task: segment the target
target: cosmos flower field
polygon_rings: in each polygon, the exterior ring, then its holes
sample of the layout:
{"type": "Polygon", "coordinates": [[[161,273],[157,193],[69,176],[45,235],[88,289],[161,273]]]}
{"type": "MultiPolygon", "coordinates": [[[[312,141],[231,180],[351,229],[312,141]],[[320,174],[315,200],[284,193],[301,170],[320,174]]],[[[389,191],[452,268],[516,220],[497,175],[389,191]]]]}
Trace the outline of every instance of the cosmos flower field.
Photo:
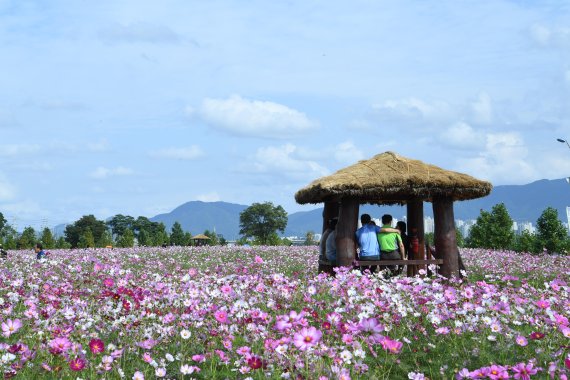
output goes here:
{"type": "Polygon", "coordinates": [[[28,379],[227,379],[565,379],[570,373],[570,257],[535,256],[488,250],[461,250],[468,274],[463,280],[448,281],[437,277],[395,277],[388,279],[343,268],[333,277],[317,273],[317,247],[174,247],[156,248],[73,250],[51,250],[46,261],[38,262],[31,251],[10,251],[8,260],[0,262],[0,370],[5,378],[28,379]]]}

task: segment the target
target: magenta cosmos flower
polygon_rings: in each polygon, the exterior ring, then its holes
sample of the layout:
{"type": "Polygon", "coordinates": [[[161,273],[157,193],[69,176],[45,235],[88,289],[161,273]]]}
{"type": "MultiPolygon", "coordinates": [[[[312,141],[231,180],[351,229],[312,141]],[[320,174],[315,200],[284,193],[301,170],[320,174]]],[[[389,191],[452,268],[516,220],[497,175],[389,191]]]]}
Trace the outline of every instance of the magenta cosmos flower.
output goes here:
{"type": "Polygon", "coordinates": [[[524,363],[520,363],[515,366],[511,368],[514,373],[513,377],[514,379],[529,380],[531,376],[537,373],[537,369],[533,367],[533,363],[526,364],[524,363]]]}
{"type": "Polygon", "coordinates": [[[293,341],[295,346],[302,351],[304,351],[311,347],[315,345],[320,341],[322,337],[322,333],[314,327],[310,327],[308,328],[304,328],[299,332],[294,335],[293,341]]]}
{"type": "Polygon", "coordinates": [[[100,339],[91,339],[89,343],[89,346],[90,350],[93,354],[97,354],[103,352],[105,348],[105,346],[102,340],[100,339]]]}
{"type": "Polygon", "coordinates": [[[79,357],[77,357],[69,362],[69,366],[71,370],[76,371],[80,371],[84,369],[86,364],[86,362],[83,358],[79,357]]]}
{"type": "Polygon", "coordinates": [[[7,319],[5,323],[4,321],[1,326],[2,328],[3,334],[5,337],[9,337],[11,335],[15,333],[22,327],[22,323],[19,319],[11,320],[12,319],[7,319]]]}
{"type": "Polygon", "coordinates": [[[218,322],[223,323],[228,323],[228,316],[226,312],[222,310],[219,310],[214,313],[215,320],[216,319],[218,322]]]}

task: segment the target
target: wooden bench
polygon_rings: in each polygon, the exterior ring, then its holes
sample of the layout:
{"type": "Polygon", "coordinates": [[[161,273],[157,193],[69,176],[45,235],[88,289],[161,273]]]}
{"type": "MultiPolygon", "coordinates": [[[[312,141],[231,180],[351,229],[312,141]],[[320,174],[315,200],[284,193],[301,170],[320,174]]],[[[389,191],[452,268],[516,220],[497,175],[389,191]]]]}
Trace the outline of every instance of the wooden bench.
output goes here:
{"type": "MultiPolygon", "coordinates": [[[[430,264],[441,265],[443,264],[443,259],[417,259],[403,260],[400,259],[396,260],[376,260],[372,261],[358,260],[353,260],[352,265],[354,267],[371,266],[375,265],[380,267],[384,267],[392,265],[407,266],[420,266],[424,267],[430,265],[430,264]]],[[[332,269],[333,267],[331,263],[327,260],[319,259],[319,267],[324,271],[328,273],[333,273],[332,269]]]]}

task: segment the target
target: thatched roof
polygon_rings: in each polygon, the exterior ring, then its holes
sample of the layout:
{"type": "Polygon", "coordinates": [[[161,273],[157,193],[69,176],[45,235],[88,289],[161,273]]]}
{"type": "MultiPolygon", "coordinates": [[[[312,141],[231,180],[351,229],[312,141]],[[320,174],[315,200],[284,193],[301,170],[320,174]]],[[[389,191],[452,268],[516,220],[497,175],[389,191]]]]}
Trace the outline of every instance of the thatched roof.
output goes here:
{"type": "Polygon", "coordinates": [[[434,197],[445,197],[454,200],[467,200],[487,196],[490,192],[493,186],[489,183],[461,173],[445,170],[439,167],[401,156],[393,152],[386,152],[377,155],[368,160],[362,160],[331,175],[320,178],[298,191],[295,195],[296,201],[301,204],[316,203],[339,200],[348,197],[357,198],[361,203],[382,204],[404,204],[413,199],[420,199],[424,201],[432,201],[434,197]]]}
{"type": "Polygon", "coordinates": [[[192,239],[201,240],[207,240],[211,239],[207,236],[203,234],[200,234],[193,236],[192,239]]]}

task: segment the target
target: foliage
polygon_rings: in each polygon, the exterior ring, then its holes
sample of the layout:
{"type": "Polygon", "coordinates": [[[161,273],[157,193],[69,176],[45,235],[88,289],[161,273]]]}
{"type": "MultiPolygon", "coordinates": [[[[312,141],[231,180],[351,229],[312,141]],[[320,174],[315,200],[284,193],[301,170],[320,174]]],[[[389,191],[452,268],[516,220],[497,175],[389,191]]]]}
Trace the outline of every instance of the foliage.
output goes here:
{"type": "Polygon", "coordinates": [[[493,206],[491,213],[482,210],[475,224],[471,229],[469,237],[467,240],[467,246],[474,247],[500,249],[507,249],[511,248],[515,235],[512,228],[513,222],[504,204],[502,203],[493,206]]]}
{"type": "Polygon", "coordinates": [[[213,231],[205,230],[204,233],[204,235],[209,237],[210,238],[207,242],[206,244],[212,246],[219,245],[219,239],[217,234],[213,231]]]}
{"type": "Polygon", "coordinates": [[[56,248],[61,249],[67,249],[71,248],[71,244],[67,242],[63,236],[61,236],[57,238],[56,243],[56,248]]]}
{"type": "Polygon", "coordinates": [[[150,221],[147,217],[139,216],[136,220],[134,224],[134,228],[135,236],[140,246],[160,246],[169,244],[169,237],[164,224],[163,223],[155,222],[150,221]]]}
{"type": "Polygon", "coordinates": [[[2,231],[2,236],[4,243],[4,245],[3,243],[5,249],[17,249],[18,234],[16,230],[10,225],[5,225],[2,231]]]}
{"type": "Polygon", "coordinates": [[[116,236],[120,236],[124,234],[126,230],[134,230],[135,219],[131,216],[125,216],[121,214],[117,214],[110,219],[106,224],[110,228],[113,235],[116,236]]]}
{"type": "Polygon", "coordinates": [[[308,231],[305,236],[305,241],[304,239],[303,245],[308,246],[317,245],[318,243],[315,239],[315,233],[312,231],[308,231]]]}
{"type": "Polygon", "coordinates": [[[19,249],[31,249],[36,244],[37,236],[36,238],[36,233],[33,227],[29,226],[24,229],[24,230],[20,236],[17,244],[19,249]]]}
{"type": "Polygon", "coordinates": [[[114,242],[113,241],[112,233],[108,230],[105,230],[100,239],[95,243],[97,247],[105,247],[112,246],[114,242]]]}
{"type": "Polygon", "coordinates": [[[456,228],[456,242],[458,247],[460,247],[460,248],[465,246],[465,239],[460,229],[456,228]]]}
{"type": "Polygon", "coordinates": [[[186,237],[182,228],[181,224],[177,221],[173,224],[171,231],[170,238],[170,245],[175,246],[186,246],[188,242],[186,241],[186,237]]]}
{"type": "Polygon", "coordinates": [[[48,227],[45,227],[42,232],[41,237],[40,235],[40,240],[42,243],[44,248],[48,249],[52,249],[55,248],[56,242],[51,231],[48,227]]]}
{"type": "Polygon", "coordinates": [[[4,227],[7,225],[7,221],[2,213],[0,211],[0,239],[4,237],[3,232],[4,227]]]}
{"type": "Polygon", "coordinates": [[[73,248],[82,246],[83,247],[95,247],[95,243],[100,241],[106,229],[106,225],[104,221],[98,220],[92,215],[87,215],[82,217],[72,224],[66,226],[64,233],[65,239],[73,248]],[[86,233],[90,230],[90,234],[86,233]]]}
{"type": "Polygon", "coordinates": [[[537,253],[542,251],[542,249],[537,241],[535,234],[533,234],[526,230],[524,230],[521,234],[516,236],[513,248],[514,251],[519,252],[537,253]]]}
{"type": "Polygon", "coordinates": [[[240,234],[246,237],[254,237],[258,243],[262,245],[269,245],[274,241],[274,235],[279,231],[284,232],[288,219],[287,213],[282,206],[274,206],[272,202],[267,202],[263,203],[255,203],[240,213],[240,234]]]}
{"type": "Polygon", "coordinates": [[[116,243],[117,247],[128,248],[133,247],[134,245],[134,241],[135,237],[133,231],[130,229],[125,229],[122,235],[119,236],[116,243]]]}
{"type": "Polygon", "coordinates": [[[560,252],[566,249],[568,234],[567,230],[559,219],[558,216],[558,212],[555,208],[549,207],[543,211],[543,212],[537,221],[537,239],[540,243],[549,253],[556,252],[560,252]]]}

